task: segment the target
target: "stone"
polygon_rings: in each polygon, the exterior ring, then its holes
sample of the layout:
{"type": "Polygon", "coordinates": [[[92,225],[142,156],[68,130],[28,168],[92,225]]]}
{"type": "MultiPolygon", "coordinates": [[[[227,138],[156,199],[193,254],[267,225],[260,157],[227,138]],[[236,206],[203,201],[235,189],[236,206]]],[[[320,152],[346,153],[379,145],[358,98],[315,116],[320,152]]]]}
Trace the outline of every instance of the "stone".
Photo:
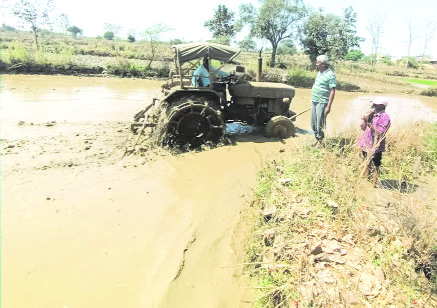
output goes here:
{"type": "Polygon", "coordinates": [[[361,293],[365,296],[369,298],[373,298],[378,296],[380,292],[381,288],[381,285],[376,276],[366,272],[362,272],[358,285],[358,288],[361,293]]]}
{"type": "Polygon", "coordinates": [[[323,240],[322,244],[322,248],[325,253],[334,254],[332,253],[340,252],[341,248],[339,244],[336,240],[323,240]]]}
{"type": "Polygon", "coordinates": [[[290,181],[291,183],[291,178],[287,178],[285,179],[279,179],[278,182],[283,185],[285,185],[289,183],[290,181]]]}

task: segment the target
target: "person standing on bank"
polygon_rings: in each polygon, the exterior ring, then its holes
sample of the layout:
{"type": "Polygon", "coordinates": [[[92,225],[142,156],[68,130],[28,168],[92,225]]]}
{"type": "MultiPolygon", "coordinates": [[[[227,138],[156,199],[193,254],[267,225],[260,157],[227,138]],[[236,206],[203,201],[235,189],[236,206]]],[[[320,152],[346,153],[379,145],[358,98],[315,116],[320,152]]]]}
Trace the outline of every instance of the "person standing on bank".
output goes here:
{"type": "Polygon", "coordinates": [[[386,106],[387,108],[388,103],[387,99],[383,97],[377,97],[372,102],[371,110],[361,117],[361,129],[364,131],[358,141],[358,146],[362,149],[362,153],[365,160],[367,159],[367,163],[365,168],[365,175],[369,178],[372,169],[373,169],[373,176],[374,186],[376,189],[378,180],[382,157],[382,154],[385,150],[386,138],[386,134],[391,124],[389,115],[385,111],[386,106]],[[373,163],[374,168],[372,168],[371,169],[373,163]]]}
{"type": "Polygon", "coordinates": [[[311,98],[312,102],[311,119],[311,124],[316,140],[313,146],[317,147],[323,145],[322,142],[325,136],[326,118],[330,112],[335,95],[336,85],[336,76],[329,66],[329,58],[325,55],[319,55],[316,59],[316,66],[319,72],[317,74],[312,90],[311,98]]]}

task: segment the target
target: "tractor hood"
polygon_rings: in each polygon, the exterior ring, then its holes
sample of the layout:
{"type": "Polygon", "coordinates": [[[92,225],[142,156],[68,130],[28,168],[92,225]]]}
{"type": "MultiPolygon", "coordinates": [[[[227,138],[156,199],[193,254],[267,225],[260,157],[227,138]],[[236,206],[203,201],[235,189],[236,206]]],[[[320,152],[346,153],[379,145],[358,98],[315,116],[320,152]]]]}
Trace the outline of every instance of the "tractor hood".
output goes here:
{"type": "Polygon", "coordinates": [[[294,87],[284,84],[279,83],[263,82],[251,82],[243,81],[229,87],[229,92],[231,96],[240,97],[247,97],[276,98],[288,98],[292,99],[295,95],[295,91],[294,87]]]}
{"type": "Polygon", "coordinates": [[[187,62],[193,60],[206,57],[224,62],[229,62],[240,53],[240,49],[231,47],[226,45],[222,45],[213,43],[191,43],[189,44],[182,44],[173,46],[176,55],[176,59],[181,63],[187,62]]]}

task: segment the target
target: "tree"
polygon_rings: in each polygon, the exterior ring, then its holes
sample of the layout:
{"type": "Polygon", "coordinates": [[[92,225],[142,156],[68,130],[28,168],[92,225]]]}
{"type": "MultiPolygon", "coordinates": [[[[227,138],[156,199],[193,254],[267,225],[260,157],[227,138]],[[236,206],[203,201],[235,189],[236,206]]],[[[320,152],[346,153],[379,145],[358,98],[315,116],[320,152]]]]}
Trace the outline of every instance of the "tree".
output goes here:
{"type": "Polygon", "coordinates": [[[371,36],[372,42],[371,53],[372,57],[371,61],[371,65],[375,65],[379,48],[380,46],[380,39],[383,33],[385,25],[385,17],[386,16],[377,14],[373,18],[369,23],[368,27],[367,25],[367,30],[368,30],[371,36]]]}
{"type": "Polygon", "coordinates": [[[176,45],[183,44],[183,41],[180,39],[171,39],[169,42],[170,45],[176,45]]]}
{"type": "Polygon", "coordinates": [[[59,27],[63,34],[66,35],[70,26],[71,23],[70,23],[68,15],[64,13],[61,13],[59,16],[59,27]]]}
{"type": "Polygon", "coordinates": [[[52,29],[52,14],[54,10],[53,0],[43,0],[39,1],[31,0],[21,0],[14,4],[12,8],[12,13],[21,20],[25,24],[29,25],[34,35],[36,47],[39,48],[38,38],[38,34],[42,26],[47,25],[52,29]]]}
{"type": "Polygon", "coordinates": [[[279,45],[277,50],[277,54],[279,55],[283,55],[287,54],[288,55],[292,55],[297,53],[297,49],[294,44],[292,40],[286,39],[288,40],[283,40],[279,45]]]}
{"type": "Polygon", "coordinates": [[[162,23],[158,23],[148,28],[144,31],[142,32],[142,36],[149,41],[152,55],[147,67],[150,68],[155,56],[156,50],[156,42],[159,38],[162,33],[167,32],[173,29],[166,25],[162,23]]]}
{"type": "Polygon", "coordinates": [[[127,39],[128,41],[132,43],[136,41],[135,37],[131,34],[128,34],[127,39]]]}
{"type": "Polygon", "coordinates": [[[314,66],[318,55],[325,54],[333,61],[337,61],[344,60],[350,49],[355,47],[359,47],[359,43],[363,40],[361,37],[356,36],[356,13],[354,13],[352,7],[350,7],[343,10],[343,17],[340,17],[334,14],[323,14],[323,12],[313,12],[303,26],[302,32],[301,43],[306,54],[309,56],[312,63],[314,66]]]}
{"type": "Polygon", "coordinates": [[[103,38],[104,38],[108,40],[114,40],[114,33],[110,31],[108,31],[104,33],[103,38]]]}
{"type": "Polygon", "coordinates": [[[406,70],[408,68],[409,64],[410,55],[411,47],[414,41],[417,37],[415,36],[415,32],[417,28],[417,24],[415,23],[414,22],[412,18],[410,18],[407,20],[408,30],[408,37],[406,42],[407,44],[407,53],[405,67],[404,69],[406,70]]]}
{"type": "Polygon", "coordinates": [[[225,36],[219,36],[221,37],[217,37],[211,40],[208,40],[208,42],[210,42],[223,45],[230,45],[231,43],[231,39],[229,37],[225,36]]]}
{"type": "Polygon", "coordinates": [[[242,49],[248,51],[253,51],[256,49],[257,45],[255,41],[250,37],[246,37],[246,38],[239,42],[238,41],[238,46],[242,49]]]}
{"type": "Polygon", "coordinates": [[[113,36],[114,37],[110,40],[113,40],[115,36],[119,35],[122,29],[122,26],[118,24],[106,23],[104,25],[104,30],[107,32],[112,32],[113,36]]]}
{"type": "Polygon", "coordinates": [[[78,27],[73,25],[74,26],[72,26],[67,29],[68,33],[69,31],[71,35],[73,38],[76,38],[78,34],[82,35],[83,34],[83,30],[78,27]]]}
{"type": "Polygon", "coordinates": [[[136,29],[135,28],[131,28],[130,30],[129,28],[127,39],[131,43],[136,41],[137,33],[136,29]]]}
{"type": "Polygon", "coordinates": [[[272,51],[270,65],[274,67],[275,63],[277,49],[280,42],[285,39],[293,39],[296,35],[297,23],[303,19],[306,16],[307,12],[302,0],[261,0],[261,6],[258,10],[251,4],[242,4],[240,7],[241,24],[250,26],[250,36],[267,40],[271,43],[272,51]]]}
{"type": "MultiPolygon", "coordinates": [[[[422,63],[428,46],[427,46],[430,40],[431,41],[434,37],[434,33],[436,32],[437,28],[437,24],[434,19],[430,19],[426,21],[425,22],[423,40],[423,50],[421,60],[421,65],[422,63]]],[[[422,70],[422,65],[421,68],[422,70]]]]}
{"type": "Polygon", "coordinates": [[[227,8],[225,5],[219,5],[217,10],[214,10],[214,14],[213,18],[209,20],[204,23],[204,27],[208,28],[210,32],[212,32],[214,39],[223,39],[223,37],[228,38],[229,42],[231,37],[232,39],[238,31],[238,27],[237,27],[234,19],[235,13],[227,8]]]}

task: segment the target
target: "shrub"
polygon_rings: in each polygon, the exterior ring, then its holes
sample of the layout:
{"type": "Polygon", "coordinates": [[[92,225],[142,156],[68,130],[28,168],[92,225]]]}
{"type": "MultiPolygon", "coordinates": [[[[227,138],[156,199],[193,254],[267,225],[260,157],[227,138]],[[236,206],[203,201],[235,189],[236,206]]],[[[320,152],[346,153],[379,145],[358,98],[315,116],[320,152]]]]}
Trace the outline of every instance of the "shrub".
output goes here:
{"type": "Polygon", "coordinates": [[[385,58],[382,58],[381,62],[389,66],[393,66],[395,64],[390,60],[392,59],[388,58],[384,57],[385,58]]]}
{"type": "Polygon", "coordinates": [[[364,56],[364,52],[363,54],[361,50],[350,50],[347,55],[346,54],[345,60],[349,60],[352,61],[357,62],[363,58],[364,56]]]}
{"type": "Polygon", "coordinates": [[[419,94],[423,95],[428,96],[437,96],[437,88],[429,88],[424,90],[419,94]]]}
{"type": "Polygon", "coordinates": [[[294,68],[290,70],[289,70],[287,75],[286,78],[288,84],[298,87],[307,87],[305,88],[312,87],[312,86],[314,82],[314,77],[310,75],[311,74],[307,71],[303,69],[299,68],[294,68]]]}
{"type": "Polygon", "coordinates": [[[400,63],[403,63],[404,66],[407,60],[408,60],[408,67],[411,68],[415,69],[419,69],[419,63],[418,63],[416,58],[414,57],[407,57],[409,58],[400,60],[400,63]]]}
{"type": "Polygon", "coordinates": [[[20,42],[16,41],[17,42],[11,42],[8,47],[8,48],[5,53],[4,51],[5,57],[5,62],[8,63],[12,64],[25,63],[29,61],[31,57],[29,52],[27,48],[22,44],[20,42]]]}
{"type": "Polygon", "coordinates": [[[114,40],[114,33],[110,31],[108,31],[104,33],[103,38],[104,38],[108,40],[114,40]]]}

